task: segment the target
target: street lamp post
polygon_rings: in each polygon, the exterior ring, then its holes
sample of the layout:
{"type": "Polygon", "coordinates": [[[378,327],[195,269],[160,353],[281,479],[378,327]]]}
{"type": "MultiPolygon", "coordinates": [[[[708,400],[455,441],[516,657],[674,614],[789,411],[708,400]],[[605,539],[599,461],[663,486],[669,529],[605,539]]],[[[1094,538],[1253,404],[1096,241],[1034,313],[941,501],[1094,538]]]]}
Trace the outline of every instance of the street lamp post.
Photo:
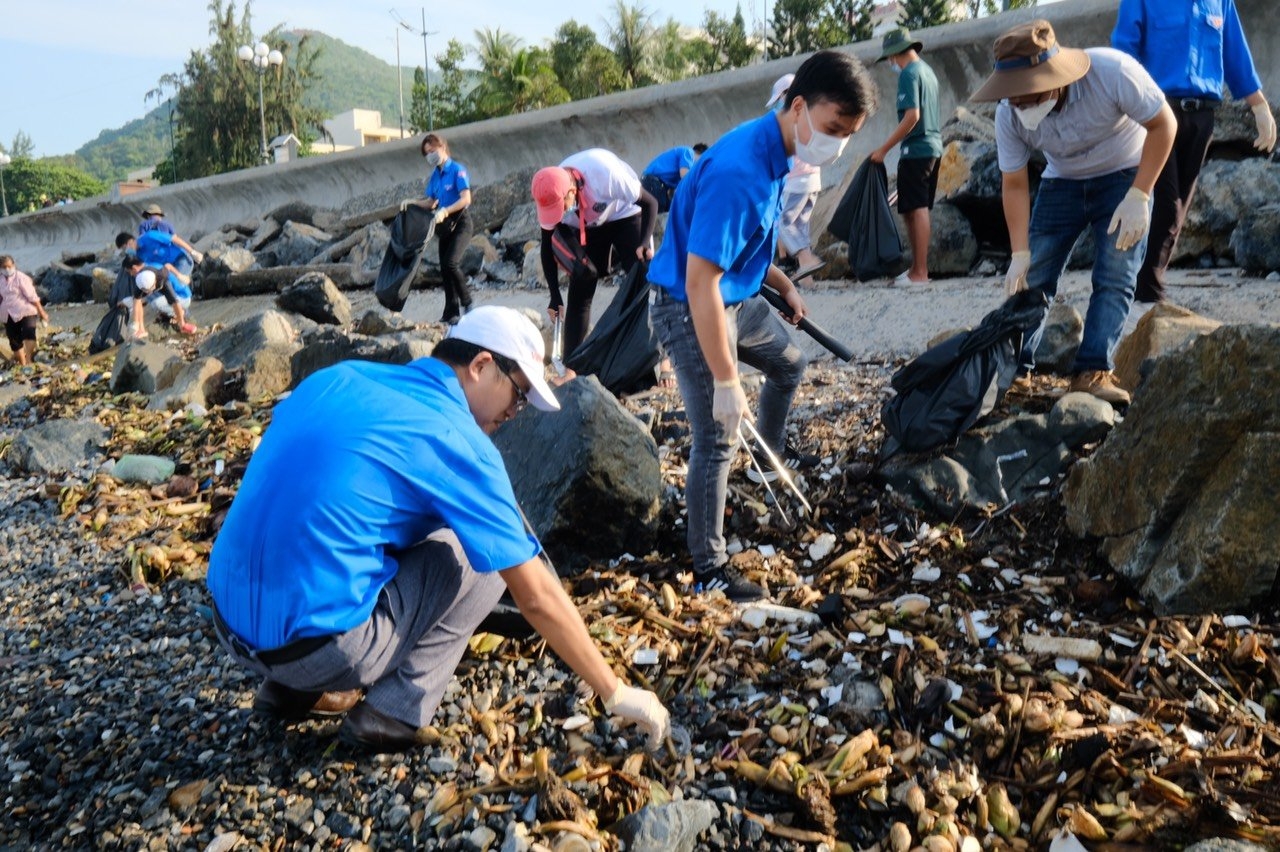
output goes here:
{"type": "Polygon", "coordinates": [[[434,122],[432,96],[429,68],[429,57],[427,41],[427,35],[438,34],[434,31],[428,32],[426,28],[425,7],[422,7],[422,30],[416,30],[393,10],[392,12],[400,26],[406,30],[422,36],[424,55],[424,80],[425,84],[428,115],[428,131],[434,130],[434,122]]]}
{"type": "Polygon", "coordinates": [[[237,51],[238,59],[245,62],[251,62],[257,75],[258,79],[261,134],[261,159],[264,164],[270,161],[266,135],[263,78],[267,70],[271,67],[278,67],[282,65],[284,60],[282,52],[271,48],[264,42],[260,42],[255,46],[251,47],[247,45],[240,46],[237,51]]]}
{"type": "Polygon", "coordinates": [[[4,168],[11,163],[11,157],[6,153],[0,151],[0,199],[3,203],[3,216],[7,217],[9,213],[7,206],[7,195],[4,188],[3,175],[4,168]]]}

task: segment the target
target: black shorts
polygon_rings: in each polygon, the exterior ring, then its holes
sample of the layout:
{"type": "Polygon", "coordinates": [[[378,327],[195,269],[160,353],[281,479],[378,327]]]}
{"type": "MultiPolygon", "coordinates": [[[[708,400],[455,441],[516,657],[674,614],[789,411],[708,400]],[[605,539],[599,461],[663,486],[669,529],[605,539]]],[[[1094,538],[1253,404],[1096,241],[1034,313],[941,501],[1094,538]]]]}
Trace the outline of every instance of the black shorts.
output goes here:
{"type": "Polygon", "coordinates": [[[897,191],[898,195],[897,208],[899,213],[907,213],[920,208],[932,209],[936,193],[939,158],[903,158],[899,160],[897,176],[897,191]]]}
{"type": "Polygon", "coordinates": [[[17,320],[13,320],[6,315],[5,329],[10,349],[15,352],[22,347],[25,341],[35,341],[37,337],[38,318],[34,315],[17,320]]]}
{"type": "Polygon", "coordinates": [[[674,192],[673,188],[669,187],[657,175],[650,174],[641,176],[641,184],[643,188],[656,198],[659,206],[658,213],[665,213],[669,211],[674,192]]]}

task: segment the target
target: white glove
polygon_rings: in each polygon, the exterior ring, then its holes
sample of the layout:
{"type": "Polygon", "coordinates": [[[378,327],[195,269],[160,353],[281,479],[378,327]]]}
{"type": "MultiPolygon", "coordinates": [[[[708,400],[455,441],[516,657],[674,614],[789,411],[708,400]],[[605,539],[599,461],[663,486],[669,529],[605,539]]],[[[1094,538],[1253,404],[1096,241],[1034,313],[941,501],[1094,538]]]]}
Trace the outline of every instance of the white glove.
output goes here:
{"type": "Polygon", "coordinates": [[[1004,280],[1005,292],[1008,297],[1028,288],[1026,279],[1031,261],[1031,253],[1026,250],[1012,252],[1011,260],[1004,280]]]}
{"type": "Polygon", "coordinates": [[[1264,101],[1251,107],[1254,116],[1258,132],[1258,136],[1254,143],[1255,148],[1264,152],[1270,152],[1275,146],[1277,139],[1277,126],[1268,103],[1264,101]]]}
{"type": "Polygon", "coordinates": [[[730,444],[736,442],[741,421],[748,414],[748,402],[738,378],[729,380],[715,381],[712,412],[714,420],[723,428],[730,444]]]}
{"type": "Polygon", "coordinates": [[[1135,187],[1131,187],[1113,214],[1107,234],[1117,233],[1116,248],[1121,251],[1126,251],[1135,246],[1145,238],[1150,225],[1149,195],[1135,187]]]}
{"type": "Polygon", "coordinates": [[[437,225],[443,222],[450,215],[446,208],[441,207],[436,210],[434,217],[434,221],[437,225]]]}
{"type": "Polygon", "coordinates": [[[193,249],[191,253],[192,260],[198,265],[203,262],[204,258],[204,253],[197,250],[193,249]]]}
{"type": "Polygon", "coordinates": [[[399,207],[400,212],[404,212],[408,207],[415,204],[415,199],[405,199],[400,202],[399,207]]]}
{"type": "Polygon", "coordinates": [[[654,693],[619,683],[613,695],[603,701],[605,710],[637,724],[647,736],[649,748],[654,749],[661,745],[670,734],[669,712],[654,693]]]}

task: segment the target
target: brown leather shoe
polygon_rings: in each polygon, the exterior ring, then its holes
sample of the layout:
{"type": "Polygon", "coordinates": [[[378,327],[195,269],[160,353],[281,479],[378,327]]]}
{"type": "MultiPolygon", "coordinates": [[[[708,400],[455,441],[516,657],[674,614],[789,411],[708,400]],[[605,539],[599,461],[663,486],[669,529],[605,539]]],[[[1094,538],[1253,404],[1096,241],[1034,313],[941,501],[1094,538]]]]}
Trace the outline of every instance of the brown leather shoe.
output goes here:
{"type": "Polygon", "coordinates": [[[418,736],[418,729],[379,711],[366,702],[362,702],[352,709],[339,728],[339,739],[349,745],[368,752],[379,753],[402,752],[421,745],[418,736]]]}
{"type": "Polygon", "coordinates": [[[1072,392],[1082,392],[1090,394],[1110,404],[1126,406],[1130,404],[1131,398],[1129,393],[1115,384],[1111,371],[1086,371],[1073,376],[1068,389],[1072,392]]]}
{"type": "Polygon", "coordinates": [[[253,706],[254,712],[289,721],[297,721],[312,716],[336,716],[351,710],[361,698],[360,690],[333,692],[316,692],[296,690],[276,682],[265,680],[256,694],[253,706]]]}

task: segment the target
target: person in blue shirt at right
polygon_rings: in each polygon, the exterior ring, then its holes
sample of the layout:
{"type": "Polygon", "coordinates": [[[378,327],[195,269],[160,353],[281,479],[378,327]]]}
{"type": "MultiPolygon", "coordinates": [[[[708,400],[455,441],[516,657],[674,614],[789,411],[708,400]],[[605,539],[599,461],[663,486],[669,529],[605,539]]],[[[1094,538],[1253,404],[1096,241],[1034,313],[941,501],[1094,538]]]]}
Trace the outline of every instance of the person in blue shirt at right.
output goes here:
{"type": "Polygon", "coordinates": [[[654,158],[644,170],[641,176],[641,185],[657,199],[659,206],[658,213],[665,213],[669,211],[672,198],[679,183],[692,167],[697,158],[707,150],[707,145],[700,142],[692,146],[679,146],[668,150],[654,158]]]}
{"type": "Polygon", "coordinates": [[[1254,147],[1269,153],[1277,141],[1277,127],[1254,64],[1234,0],[1121,0],[1111,46],[1135,58],[1149,72],[1166,97],[1178,124],[1172,152],[1154,187],[1152,216],[1146,256],[1138,275],[1134,302],[1126,323],[1127,333],[1154,303],[1166,300],[1166,270],[1186,216],[1214,130],[1214,112],[1223,97],[1224,82],[1236,98],[1242,98],[1251,106],[1258,132],[1254,147]]]}
{"type": "Polygon", "coordinates": [[[792,455],[785,443],[785,419],[807,361],[764,298],[755,298],[765,283],[784,296],[793,325],[806,315],[806,305],[790,279],[771,263],[776,251],[782,194],[792,155],[818,168],[835,162],[850,135],[860,129],[876,105],[876,90],[865,68],[852,55],[820,50],[802,64],[788,89],[783,108],[742,124],[711,146],[676,189],[663,240],[647,275],[654,289],[649,315],[665,352],[672,359],[692,434],[686,481],[687,535],[695,580],[708,590],[721,589],[730,599],[742,601],[762,598],[767,592],[728,564],[723,524],[729,470],[743,417],[751,417],[738,374],[738,360],[760,369],[767,379],[760,393],[758,432],[779,456],[792,455]]]}

